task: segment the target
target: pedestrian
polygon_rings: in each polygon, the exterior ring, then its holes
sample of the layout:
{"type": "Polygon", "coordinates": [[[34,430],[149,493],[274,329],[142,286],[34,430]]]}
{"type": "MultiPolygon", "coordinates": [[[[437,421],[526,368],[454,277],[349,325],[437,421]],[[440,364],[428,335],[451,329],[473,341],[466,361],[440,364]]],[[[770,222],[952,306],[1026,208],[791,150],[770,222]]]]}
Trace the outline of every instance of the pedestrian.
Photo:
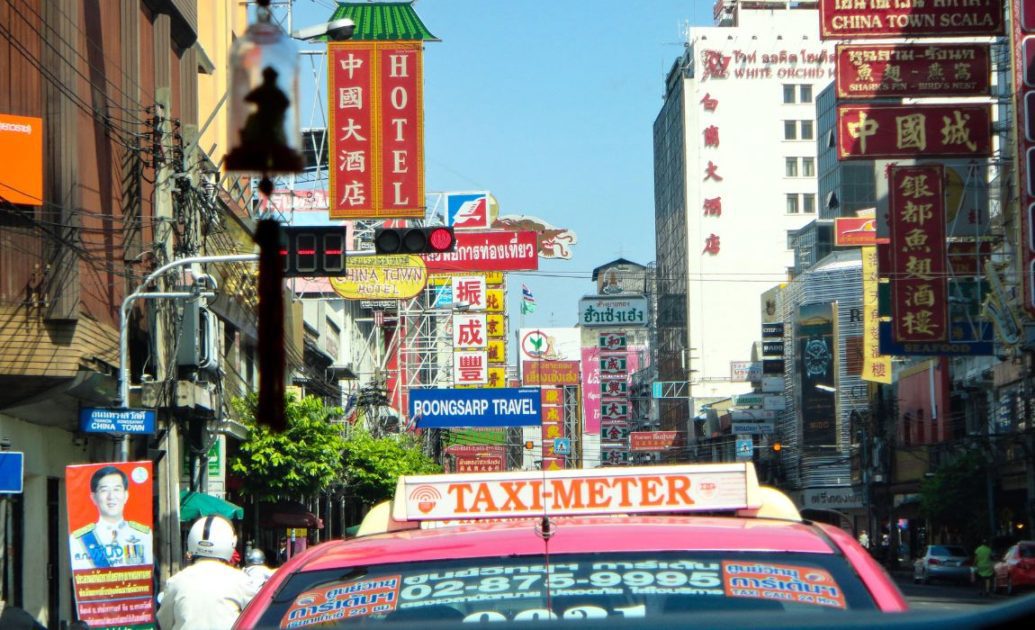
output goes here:
{"type": "Polygon", "coordinates": [[[237,543],[237,537],[231,523],[223,517],[207,516],[198,519],[192,526],[186,542],[193,563],[171,577],[167,582],[161,596],[161,604],[157,614],[157,620],[162,630],[177,630],[189,628],[230,629],[243,609],[259,589],[254,581],[242,571],[229,564],[237,543]]]}
{"type": "Polygon", "coordinates": [[[987,539],[983,539],[980,546],[975,549],[974,556],[974,564],[979,585],[979,594],[982,596],[990,596],[991,592],[992,580],[994,572],[994,565],[992,559],[992,551],[988,544],[987,539]]]}
{"type": "Polygon", "coordinates": [[[260,586],[266,582],[272,575],[274,571],[266,565],[266,558],[265,554],[261,549],[253,548],[246,555],[244,572],[256,582],[260,586]]]}

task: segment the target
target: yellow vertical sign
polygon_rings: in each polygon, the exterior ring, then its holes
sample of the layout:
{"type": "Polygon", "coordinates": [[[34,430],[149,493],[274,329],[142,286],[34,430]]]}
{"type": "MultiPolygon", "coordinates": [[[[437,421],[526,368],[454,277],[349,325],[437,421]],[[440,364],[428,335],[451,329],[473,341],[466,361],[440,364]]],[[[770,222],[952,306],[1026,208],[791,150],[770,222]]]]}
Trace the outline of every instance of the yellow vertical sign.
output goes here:
{"type": "Polygon", "coordinates": [[[879,321],[878,292],[879,282],[876,246],[865,246],[861,248],[862,257],[864,336],[862,380],[887,384],[892,383],[892,368],[890,356],[880,354],[879,343],[879,321]]]}

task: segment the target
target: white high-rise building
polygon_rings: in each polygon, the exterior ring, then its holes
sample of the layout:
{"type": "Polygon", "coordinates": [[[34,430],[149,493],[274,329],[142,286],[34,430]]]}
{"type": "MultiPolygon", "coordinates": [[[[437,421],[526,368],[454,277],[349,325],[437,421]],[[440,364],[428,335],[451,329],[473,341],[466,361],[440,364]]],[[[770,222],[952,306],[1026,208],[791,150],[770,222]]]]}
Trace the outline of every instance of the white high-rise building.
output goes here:
{"type": "Polygon", "coordinates": [[[815,95],[834,78],[834,43],[819,41],[819,18],[815,3],[720,1],[716,5],[716,26],[688,28],[686,50],[667,77],[665,103],[654,124],[658,299],[659,381],[688,381],[687,398],[662,402],[662,427],[686,431],[689,418],[700,413],[703,405],[751,390],[745,367],[753,358],[753,345],[760,337],[760,293],[786,278],[794,259],[787,235],[816,218],[817,207],[815,95]]]}

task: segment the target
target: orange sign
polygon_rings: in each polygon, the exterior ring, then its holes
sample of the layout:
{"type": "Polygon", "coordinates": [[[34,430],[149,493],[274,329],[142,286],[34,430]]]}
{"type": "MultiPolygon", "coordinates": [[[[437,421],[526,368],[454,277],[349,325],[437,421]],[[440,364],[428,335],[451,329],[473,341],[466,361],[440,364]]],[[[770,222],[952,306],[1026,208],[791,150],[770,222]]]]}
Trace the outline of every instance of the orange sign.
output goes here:
{"type": "Polygon", "coordinates": [[[38,205],[43,204],[43,151],[42,132],[43,122],[41,118],[19,116],[0,114],[0,161],[5,166],[0,174],[0,198],[15,204],[38,205]]]}
{"type": "Polygon", "coordinates": [[[582,381],[578,361],[531,361],[525,360],[523,364],[522,373],[524,386],[531,386],[578,385],[582,381]]]}
{"type": "Polygon", "coordinates": [[[875,217],[841,217],[835,219],[835,246],[870,246],[875,245],[879,242],[886,243],[887,239],[877,239],[876,221],[875,217]]]}

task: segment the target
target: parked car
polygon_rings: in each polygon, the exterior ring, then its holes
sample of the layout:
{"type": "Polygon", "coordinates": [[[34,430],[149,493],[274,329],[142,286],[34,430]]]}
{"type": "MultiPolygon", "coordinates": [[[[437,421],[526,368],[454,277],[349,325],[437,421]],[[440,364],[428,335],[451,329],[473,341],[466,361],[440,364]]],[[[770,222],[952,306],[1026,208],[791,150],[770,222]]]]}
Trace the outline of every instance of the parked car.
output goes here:
{"type": "Polygon", "coordinates": [[[955,545],[927,545],[923,555],[914,562],[914,582],[927,584],[931,579],[939,579],[966,582],[971,581],[971,560],[970,556],[963,547],[955,545]]]}
{"type": "Polygon", "coordinates": [[[1008,549],[1001,560],[994,565],[994,578],[993,586],[996,591],[1003,589],[1007,595],[1012,594],[1014,590],[1020,587],[1035,585],[1035,541],[1021,541],[1008,549]]]}

